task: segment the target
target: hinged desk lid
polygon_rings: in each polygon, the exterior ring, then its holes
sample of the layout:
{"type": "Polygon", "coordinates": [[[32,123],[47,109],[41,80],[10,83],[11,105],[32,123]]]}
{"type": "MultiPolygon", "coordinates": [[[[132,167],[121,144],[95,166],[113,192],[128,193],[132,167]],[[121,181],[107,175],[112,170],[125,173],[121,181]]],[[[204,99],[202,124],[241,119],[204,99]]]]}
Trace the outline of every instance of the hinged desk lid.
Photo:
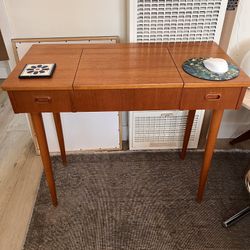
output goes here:
{"type": "Polygon", "coordinates": [[[83,51],[79,66],[74,83],[74,89],[124,89],[147,88],[183,88],[183,83],[178,71],[167,49],[167,44],[157,43],[151,44],[123,44],[111,45],[109,48],[106,44],[105,48],[95,48],[83,49],[83,51]]]}
{"type": "Polygon", "coordinates": [[[82,50],[81,48],[73,47],[66,45],[33,45],[27,53],[12,72],[8,78],[3,84],[2,88],[6,90],[68,90],[72,89],[72,86],[77,69],[82,50]],[[21,72],[26,64],[36,64],[36,63],[40,64],[49,63],[56,63],[56,69],[51,78],[23,79],[19,79],[18,77],[21,72]]]}
{"type": "Polygon", "coordinates": [[[199,79],[190,75],[183,70],[182,67],[183,62],[184,62],[190,58],[197,57],[206,57],[223,58],[229,62],[235,64],[231,58],[214,42],[191,42],[187,43],[169,43],[168,48],[179,71],[184,83],[184,88],[194,88],[199,87],[197,88],[212,87],[243,87],[250,86],[250,78],[241,70],[238,77],[230,80],[224,81],[211,81],[199,79]]]}

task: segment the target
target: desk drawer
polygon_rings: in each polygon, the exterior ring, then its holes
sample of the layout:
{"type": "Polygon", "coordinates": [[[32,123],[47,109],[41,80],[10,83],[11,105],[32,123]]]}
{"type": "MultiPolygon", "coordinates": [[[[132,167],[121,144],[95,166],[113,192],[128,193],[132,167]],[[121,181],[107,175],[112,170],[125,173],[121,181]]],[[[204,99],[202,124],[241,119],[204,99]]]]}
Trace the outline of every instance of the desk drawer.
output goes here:
{"type": "Polygon", "coordinates": [[[14,92],[9,92],[9,94],[12,104],[13,108],[16,113],[21,113],[26,112],[24,113],[37,112],[63,112],[72,111],[72,108],[70,95],[70,91],[12,91],[14,92]]]}
{"type": "Polygon", "coordinates": [[[242,96],[242,88],[184,88],[183,91],[181,103],[180,109],[234,109],[238,108],[238,102],[242,96]]]}
{"type": "Polygon", "coordinates": [[[74,90],[74,106],[77,111],[125,111],[148,110],[158,110],[175,109],[179,109],[179,105],[180,101],[182,88],[169,88],[165,89],[117,89],[95,90],[74,90]]]}

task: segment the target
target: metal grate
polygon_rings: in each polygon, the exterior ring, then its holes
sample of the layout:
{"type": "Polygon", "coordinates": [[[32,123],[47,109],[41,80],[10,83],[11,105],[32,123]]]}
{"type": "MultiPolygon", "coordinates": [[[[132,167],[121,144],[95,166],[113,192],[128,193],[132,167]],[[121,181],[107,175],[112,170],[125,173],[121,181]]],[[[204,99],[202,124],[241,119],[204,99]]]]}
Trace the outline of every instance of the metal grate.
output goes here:
{"type": "Polygon", "coordinates": [[[218,40],[217,36],[218,26],[222,25],[221,21],[223,21],[227,2],[226,0],[137,0],[135,4],[136,12],[136,42],[158,42],[167,41],[171,42],[190,41],[211,41],[218,40]]]}
{"type": "MultiPolygon", "coordinates": [[[[187,111],[155,111],[139,112],[130,112],[130,149],[148,149],[171,148],[180,148],[182,145],[187,118],[187,111]]],[[[197,147],[202,123],[204,111],[198,110],[195,116],[191,134],[189,143],[189,147],[193,148],[197,147]]]]}

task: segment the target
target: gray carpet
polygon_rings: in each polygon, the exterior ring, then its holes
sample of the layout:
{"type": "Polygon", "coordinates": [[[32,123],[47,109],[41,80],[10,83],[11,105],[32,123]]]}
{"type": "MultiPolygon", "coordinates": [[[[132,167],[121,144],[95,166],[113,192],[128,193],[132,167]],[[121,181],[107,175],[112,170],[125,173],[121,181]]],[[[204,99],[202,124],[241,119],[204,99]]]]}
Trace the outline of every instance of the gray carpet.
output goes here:
{"type": "Polygon", "coordinates": [[[58,249],[117,250],[124,249],[132,250],[191,249],[250,249],[250,215],[229,229],[222,228],[221,222],[239,209],[243,208],[249,203],[249,197],[244,186],[244,174],[250,166],[250,153],[215,153],[213,160],[213,166],[210,172],[204,201],[198,205],[195,200],[200,166],[202,161],[202,153],[188,153],[186,161],[179,160],[177,152],[137,152],[114,153],[86,154],[68,157],[69,164],[65,168],[61,163],[60,158],[54,156],[53,161],[59,202],[59,206],[55,209],[51,204],[47,187],[43,176],[24,249],[58,249]]]}

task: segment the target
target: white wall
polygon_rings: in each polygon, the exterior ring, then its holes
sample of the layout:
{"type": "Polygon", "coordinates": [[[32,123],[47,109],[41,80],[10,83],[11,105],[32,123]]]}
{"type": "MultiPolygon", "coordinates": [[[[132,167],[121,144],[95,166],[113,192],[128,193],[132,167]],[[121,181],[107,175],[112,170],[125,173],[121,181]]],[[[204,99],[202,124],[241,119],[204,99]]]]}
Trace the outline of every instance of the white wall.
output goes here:
{"type": "Polygon", "coordinates": [[[9,18],[14,37],[18,38],[23,37],[75,36],[93,36],[114,35],[118,35],[123,42],[126,38],[126,5],[126,0],[76,0],[72,1],[64,0],[45,0],[41,1],[19,0],[4,0],[9,18]]]}
{"type": "MultiPolygon", "coordinates": [[[[239,64],[240,64],[244,56],[250,48],[250,28],[249,24],[250,16],[250,0],[240,0],[239,4],[231,37],[228,50],[229,55],[239,64]]],[[[250,111],[244,108],[239,109],[241,110],[235,111],[225,111],[222,122],[218,137],[221,138],[232,138],[242,133],[249,129],[250,121],[250,111]]]]}
{"type": "Polygon", "coordinates": [[[250,14],[250,1],[248,0],[240,0],[239,3],[236,16],[234,25],[229,45],[228,52],[234,59],[239,64],[242,60],[247,51],[250,50],[250,28],[249,24],[250,14]]]}

